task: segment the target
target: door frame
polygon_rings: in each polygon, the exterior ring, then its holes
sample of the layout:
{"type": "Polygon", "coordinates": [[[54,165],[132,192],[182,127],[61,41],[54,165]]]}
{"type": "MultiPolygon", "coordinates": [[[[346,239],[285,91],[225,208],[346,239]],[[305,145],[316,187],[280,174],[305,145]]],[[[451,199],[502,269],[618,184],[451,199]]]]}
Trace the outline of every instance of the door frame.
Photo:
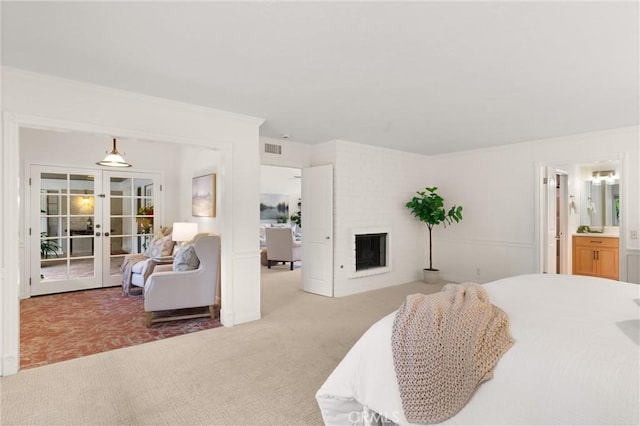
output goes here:
{"type": "MultiPolygon", "coordinates": [[[[233,189],[233,143],[225,141],[216,141],[213,145],[209,140],[133,130],[128,128],[112,127],[4,111],[3,116],[1,161],[2,167],[2,184],[3,200],[20,200],[21,179],[19,130],[24,127],[63,132],[68,131],[109,135],[118,135],[124,138],[140,139],[218,149],[221,154],[221,175],[226,176],[220,189],[222,199],[230,199],[233,189]]],[[[16,226],[21,221],[19,204],[2,202],[0,214],[0,224],[3,238],[0,244],[0,256],[2,268],[0,272],[0,362],[0,377],[18,373],[20,362],[20,320],[21,258],[24,247],[24,237],[16,226]]],[[[233,214],[231,200],[221,205],[220,229],[223,236],[223,247],[221,255],[221,323],[226,326],[234,326],[235,320],[233,294],[233,263],[234,259],[232,221],[233,214]]]]}
{"type": "MultiPolygon", "coordinates": [[[[546,246],[545,241],[546,226],[545,189],[543,183],[543,178],[547,167],[560,168],[564,170],[584,164],[593,163],[600,161],[618,161],[619,169],[620,193],[622,198],[619,228],[619,281],[627,281],[627,265],[626,246],[627,231],[625,219],[628,215],[627,201],[629,198],[627,181],[628,153],[617,153],[617,155],[575,159],[560,161],[540,161],[535,163],[534,168],[534,237],[535,241],[534,268],[534,273],[543,273],[544,267],[546,246]]],[[[567,230],[567,250],[571,250],[571,236],[574,230],[567,230]]],[[[575,178],[569,174],[569,180],[575,178]]],[[[561,202],[569,203],[568,199],[561,202]]],[[[570,268],[566,273],[571,274],[570,268]]],[[[571,196],[570,192],[567,197],[571,196]]]]}

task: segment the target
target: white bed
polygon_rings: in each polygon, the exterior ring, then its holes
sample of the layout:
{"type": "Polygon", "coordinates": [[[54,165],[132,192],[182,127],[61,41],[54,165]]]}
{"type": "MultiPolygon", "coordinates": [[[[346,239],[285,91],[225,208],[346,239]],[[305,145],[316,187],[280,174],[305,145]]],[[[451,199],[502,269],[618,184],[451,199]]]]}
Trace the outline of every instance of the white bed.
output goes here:
{"type": "MultiPolygon", "coordinates": [[[[491,380],[481,384],[460,412],[443,424],[546,424],[640,424],[640,285],[582,276],[554,275],[522,275],[484,284],[491,302],[505,311],[509,316],[511,333],[516,342],[498,362],[491,380]]],[[[403,413],[393,362],[391,346],[391,332],[395,312],[375,323],[357,342],[315,394],[325,423],[330,425],[379,424],[384,419],[400,424],[408,424],[403,413]]]]}

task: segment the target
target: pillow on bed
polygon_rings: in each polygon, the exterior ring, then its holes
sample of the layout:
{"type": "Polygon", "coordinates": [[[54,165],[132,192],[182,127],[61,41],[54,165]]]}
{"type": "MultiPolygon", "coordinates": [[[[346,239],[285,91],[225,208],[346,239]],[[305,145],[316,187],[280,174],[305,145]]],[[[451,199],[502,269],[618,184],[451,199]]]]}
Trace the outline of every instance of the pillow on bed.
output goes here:
{"type": "Polygon", "coordinates": [[[192,244],[187,244],[179,249],[174,260],[173,267],[173,271],[183,271],[194,270],[199,267],[200,261],[197,256],[195,250],[195,246],[192,244]]]}

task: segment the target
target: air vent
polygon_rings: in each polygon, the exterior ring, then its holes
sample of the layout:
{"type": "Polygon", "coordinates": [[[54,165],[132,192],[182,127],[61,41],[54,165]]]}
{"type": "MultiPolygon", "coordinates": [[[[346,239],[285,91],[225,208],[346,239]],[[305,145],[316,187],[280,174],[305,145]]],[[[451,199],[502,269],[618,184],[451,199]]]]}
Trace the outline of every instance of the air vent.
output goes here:
{"type": "Polygon", "coordinates": [[[264,148],[264,152],[267,153],[282,155],[282,146],[280,145],[275,144],[265,143],[264,148]]]}

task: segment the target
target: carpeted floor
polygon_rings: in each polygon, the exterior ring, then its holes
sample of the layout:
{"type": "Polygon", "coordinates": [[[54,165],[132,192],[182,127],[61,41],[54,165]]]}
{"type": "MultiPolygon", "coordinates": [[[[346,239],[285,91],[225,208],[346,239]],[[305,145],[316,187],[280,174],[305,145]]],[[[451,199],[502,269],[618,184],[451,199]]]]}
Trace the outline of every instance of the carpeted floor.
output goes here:
{"type": "Polygon", "coordinates": [[[233,327],[221,327],[24,370],[15,375],[0,378],[1,399],[0,418],[3,425],[322,425],[322,420],[314,394],[353,344],[371,324],[396,309],[408,294],[438,291],[441,286],[412,283],[340,298],[329,298],[306,293],[300,290],[301,268],[290,272],[286,267],[262,268],[262,319],[233,327]]]}
{"type": "Polygon", "coordinates": [[[36,367],[102,352],[221,326],[217,319],[203,318],[158,323],[146,328],[142,294],[123,297],[120,286],[110,288],[89,290],[34,297],[20,301],[20,363],[22,369],[36,367]]]}

